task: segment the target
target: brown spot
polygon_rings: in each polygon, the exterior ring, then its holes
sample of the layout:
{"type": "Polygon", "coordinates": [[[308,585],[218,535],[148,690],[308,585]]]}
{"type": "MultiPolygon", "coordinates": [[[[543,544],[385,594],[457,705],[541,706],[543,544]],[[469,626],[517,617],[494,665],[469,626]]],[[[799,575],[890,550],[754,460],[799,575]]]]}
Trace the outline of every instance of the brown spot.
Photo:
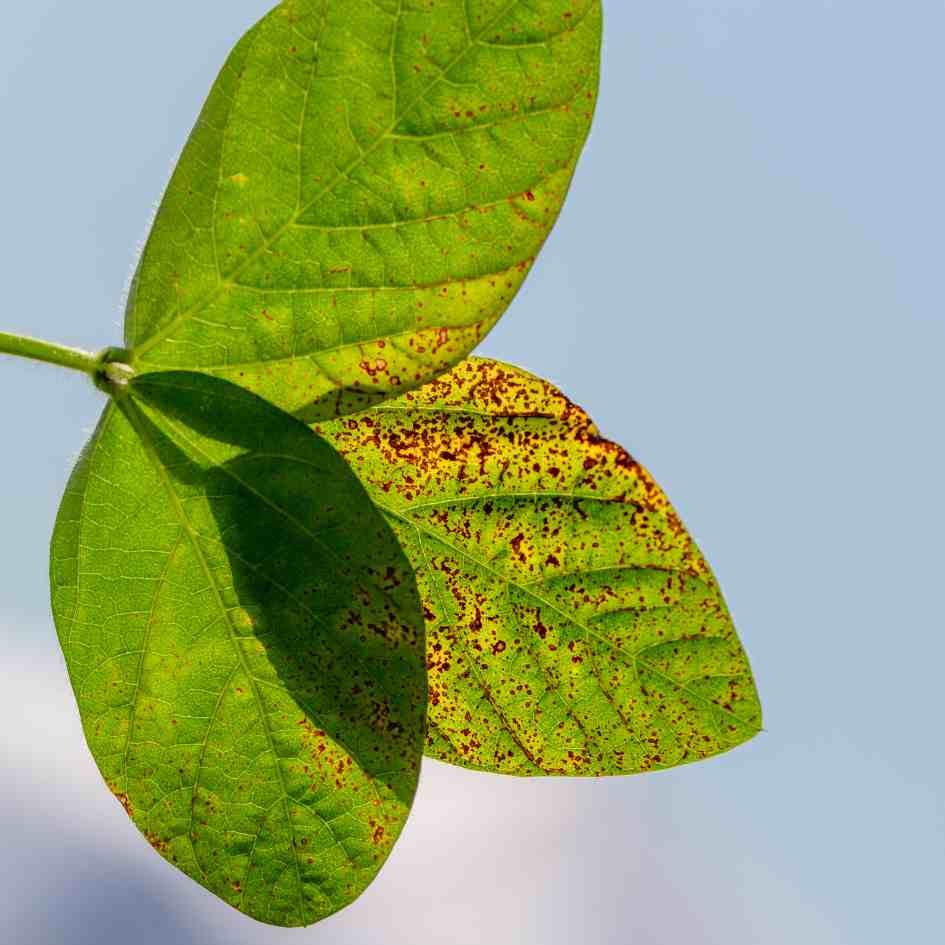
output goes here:
{"type": "Polygon", "coordinates": [[[166,856],[169,846],[168,842],[162,839],[150,832],[145,832],[145,837],[150,845],[159,853],[163,856],[166,856]]]}
{"type": "Polygon", "coordinates": [[[386,831],[385,827],[380,824],[375,824],[372,836],[372,842],[376,845],[380,845],[385,837],[386,831]]]}
{"type": "Polygon", "coordinates": [[[521,546],[525,538],[524,534],[520,532],[509,542],[516,555],[524,562],[527,558],[522,551],[521,546]]]}
{"type": "Polygon", "coordinates": [[[108,787],[124,809],[130,818],[134,818],[134,811],[133,806],[128,795],[125,793],[117,791],[110,783],[108,787]]]}

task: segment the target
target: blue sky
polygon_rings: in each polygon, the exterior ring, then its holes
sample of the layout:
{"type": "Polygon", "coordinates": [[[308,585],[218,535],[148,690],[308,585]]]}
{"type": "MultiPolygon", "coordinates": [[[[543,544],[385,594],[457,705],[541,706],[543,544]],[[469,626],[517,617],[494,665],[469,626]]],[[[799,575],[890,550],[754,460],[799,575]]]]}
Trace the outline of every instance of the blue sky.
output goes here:
{"type": "MultiPolygon", "coordinates": [[[[606,945],[797,945],[868,945],[934,937],[945,857],[945,767],[940,750],[940,673],[945,657],[941,593],[945,295],[941,262],[945,208],[945,125],[941,120],[945,5],[932,0],[887,4],[865,0],[728,0],[646,3],[609,0],[602,95],[597,124],[561,220],[522,294],[481,350],[551,378],[655,473],[719,574],[753,663],[766,711],[766,732],[752,744],[710,763],[652,776],[597,782],[518,782],[426,765],[414,816],[388,867],[362,901],[317,928],[292,933],[264,929],[228,909],[155,857],[102,786],[84,745],[48,611],[47,544],[66,476],[100,409],[99,396],[81,377],[5,360],[0,365],[4,444],[0,496],[0,769],[0,940],[31,945],[304,943],[332,945],[552,945],[579,940],[606,945]]],[[[0,328],[96,348],[118,341],[121,293],[156,200],[219,65],[237,36],[269,7],[265,2],[98,2],[94,6],[39,0],[6,9],[0,41],[0,254],[5,275],[0,328]]]]}

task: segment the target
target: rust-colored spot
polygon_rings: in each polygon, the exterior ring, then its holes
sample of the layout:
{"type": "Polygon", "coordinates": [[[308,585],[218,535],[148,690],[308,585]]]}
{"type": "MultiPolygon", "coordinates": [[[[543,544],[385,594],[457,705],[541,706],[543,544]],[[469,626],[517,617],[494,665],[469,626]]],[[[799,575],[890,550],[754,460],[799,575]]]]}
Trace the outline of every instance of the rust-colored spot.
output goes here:
{"type": "Polygon", "coordinates": [[[125,810],[130,818],[134,818],[134,809],[131,801],[128,795],[115,789],[113,785],[109,783],[108,786],[111,792],[125,810]]]}
{"type": "Polygon", "coordinates": [[[150,845],[159,853],[165,857],[169,849],[169,843],[150,832],[145,832],[144,835],[150,845]]]}

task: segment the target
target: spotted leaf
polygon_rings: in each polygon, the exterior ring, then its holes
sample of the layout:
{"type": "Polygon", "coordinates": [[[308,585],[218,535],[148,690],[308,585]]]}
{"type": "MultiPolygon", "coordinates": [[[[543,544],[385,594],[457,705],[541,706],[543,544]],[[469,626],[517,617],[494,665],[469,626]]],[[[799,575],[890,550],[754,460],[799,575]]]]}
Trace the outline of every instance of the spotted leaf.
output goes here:
{"type": "Polygon", "coordinates": [[[597,92],[601,28],[599,0],[285,0],[242,39],[222,71],[172,178],[141,260],[126,312],[126,344],[137,372],[187,368],[230,380],[303,417],[349,411],[424,383],[463,358],[502,315],[525,278],[558,214],[589,129],[597,92]]]}
{"type": "Polygon", "coordinates": [[[414,796],[422,752],[426,696],[422,616],[412,571],[391,531],[337,453],[301,423],[233,384],[198,374],[172,373],[143,376],[108,407],[67,488],[53,539],[51,572],[54,615],[90,750],[111,790],[158,853],[227,902],[265,923],[290,926],[310,924],[351,902],[377,874],[403,826],[414,796]]]}
{"type": "Polygon", "coordinates": [[[416,569],[425,607],[430,702],[427,753],[462,766],[514,775],[618,775],[666,768],[720,754],[757,734],[762,716],[748,662],[711,569],[655,481],[625,450],[603,438],[586,414],[550,385],[512,366],[471,358],[443,377],[380,408],[318,426],[351,464],[398,535],[416,569]]]}

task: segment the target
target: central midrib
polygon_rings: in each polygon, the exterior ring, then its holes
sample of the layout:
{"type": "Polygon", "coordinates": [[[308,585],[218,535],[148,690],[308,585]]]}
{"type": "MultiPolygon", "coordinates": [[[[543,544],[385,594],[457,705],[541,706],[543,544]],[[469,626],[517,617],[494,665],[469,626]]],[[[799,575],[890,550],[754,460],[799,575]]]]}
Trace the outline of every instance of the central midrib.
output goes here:
{"type": "MultiPolygon", "coordinates": [[[[269,725],[264,703],[255,679],[235,634],[231,616],[223,601],[219,587],[200,546],[196,535],[162,464],[136,406],[129,398],[123,398],[118,406],[133,428],[167,493],[176,517],[188,538],[225,622],[227,633],[241,669],[252,691],[282,792],[282,802],[284,814],[292,839],[292,858],[297,879],[300,918],[305,915],[303,896],[303,883],[296,849],[297,841],[295,826],[288,807],[291,798],[269,725]]],[[[211,735],[208,728],[207,739],[211,735]]],[[[199,770],[195,776],[199,779],[199,770]]]]}

